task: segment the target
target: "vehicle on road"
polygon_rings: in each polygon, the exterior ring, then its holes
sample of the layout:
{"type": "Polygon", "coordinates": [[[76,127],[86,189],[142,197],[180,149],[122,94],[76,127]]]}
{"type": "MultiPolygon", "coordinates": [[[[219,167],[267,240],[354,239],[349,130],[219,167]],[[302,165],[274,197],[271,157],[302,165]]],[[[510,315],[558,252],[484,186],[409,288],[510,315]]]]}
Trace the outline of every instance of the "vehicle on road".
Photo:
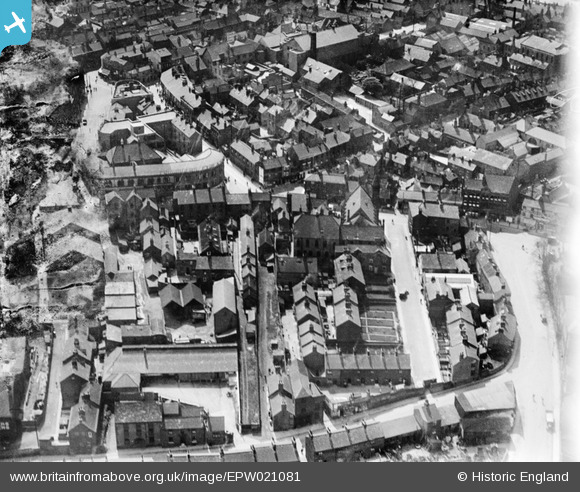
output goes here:
{"type": "Polygon", "coordinates": [[[553,432],[555,427],[555,421],[553,411],[547,410],[546,411],[546,422],[547,430],[551,432],[553,432]]]}
{"type": "Polygon", "coordinates": [[[84,119],[82,121],[83,126],[87,126],[87,121],[88,120],[84,119]]]}

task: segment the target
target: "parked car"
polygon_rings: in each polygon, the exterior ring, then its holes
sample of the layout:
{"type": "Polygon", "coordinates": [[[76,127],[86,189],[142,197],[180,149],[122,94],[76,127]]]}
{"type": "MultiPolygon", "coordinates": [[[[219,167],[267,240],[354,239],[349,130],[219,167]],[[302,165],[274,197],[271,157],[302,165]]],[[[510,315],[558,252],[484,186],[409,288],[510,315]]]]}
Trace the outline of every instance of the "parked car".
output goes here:
{"type": "Polygon", "coordinates": [[[554,415],[552,411],[547,410],[546,413],[546,422],[547,430],[551,432],[553,432],[555,427],[555,424],[554,415]]]}

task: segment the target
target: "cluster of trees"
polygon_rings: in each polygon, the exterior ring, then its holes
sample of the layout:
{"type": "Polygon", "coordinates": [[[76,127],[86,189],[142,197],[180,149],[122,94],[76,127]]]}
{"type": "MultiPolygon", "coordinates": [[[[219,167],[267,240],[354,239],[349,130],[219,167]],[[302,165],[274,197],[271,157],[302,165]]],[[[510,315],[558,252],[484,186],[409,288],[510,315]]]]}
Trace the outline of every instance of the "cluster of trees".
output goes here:
{"type": "Polygon", "coordinates": [[[363,90],[372,96],[378,96],[382,94],[384,89],[382,84],[377,77],[370,76],[365,78],[362,82],[362,86],[363,90]]]}
{"type": "Polygon", "coordinates": [[[36,253],[33,235],[19,240],[8,248],[5,257],[5,275],[7,279],[15,279],[30,276],[36,274],[36,265],[35,267],[36,253]]]}

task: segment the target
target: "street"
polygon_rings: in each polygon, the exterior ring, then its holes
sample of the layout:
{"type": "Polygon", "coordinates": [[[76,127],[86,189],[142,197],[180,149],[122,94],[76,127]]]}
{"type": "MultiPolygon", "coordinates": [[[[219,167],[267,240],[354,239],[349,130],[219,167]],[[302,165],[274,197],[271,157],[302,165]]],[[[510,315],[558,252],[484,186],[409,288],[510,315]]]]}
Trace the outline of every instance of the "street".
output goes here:
{"type": "Polygon", "coordinates": [[[267,267],[259,266],[258,271],[259,293],[259,314],[257,332],[257,343],[259,383],[262,390],[260,405],[262,428],[262,438],[269,439],[273,434],[268,413],[269,409],[269,401],[266,383],[264,376],[268,375],[270,370],[274,370],[272,359],[272,355],[269,348],[269,331],[276,330],[274,315],[272,312],[272,295],[275,291],[276,287],[275,277],[273,273],[268,272],[267,267]]]}
{"type": "Polygon", "coordinates": [[[82,117],[87,121],[87,125],[82,125],[78,128],[72,145],[72,149],[77,152],[82,161],[84,166],[91,171],[95,171],[99,170],[100,162],[97,153],[99,149],[98,140],[98,132],[102,124],[107,116],[106,111],[110,107],[110,103],[114,86],[108,83],[98,76],[97,71],[93,71],[85,74],[85,82],[87,90],[91,89],[87,94],[87,103],[82,117]]]}
{"type": "Polygon", "coordinates": [[[402,329],[402,335],[405,352],[411,355],[411,370],[413,381],[416,386],[421,386],[424,380],[435,379],[441,382],[441,377],[434,339],[430,322],[422,295],[411,242],[406,216],[398,214],[379,213],[379,218],[383,221],[386,235],[391,244],[392,267],[396,280],[397,293],[409,292],[408,298],[404,301],[397,298],[397,304],[399,319],[402,329]]]}
{"type": "Polygon", "coordinates": [[[560,460],[560,438],[559,434],[561,386],[560,373],[560,358],[555,342],[554,327],[541,323],[541,315],[549,313],[547,301],[542,298],[540,287],[542,283],[536,244],[541,239],[527,234],[517,234],[501,233],[490,236],[494,258],[506,280],[512,293],[511,299],[518,325],[518,329],[521,339],[520,353],[512,367],[497,379],[514,381],[519,412],[521,416],[521,429],[516,429],[514,436],[515,451],[510,457],[511,461],[530,461],[543,462],[560,460]],[[549,432],[546,427],[546,410],[553,410],[556,423],[555,432],[549,432]],[[525,251],[521,249],[524,244],[525,251]]]}
{"type": "Polygon", "coordinates": [[[262,187],[257,183],[251,180],[249,176],[247,176],[234,164],[226,157],[224,167],[224,172],[226,179],[226,184],[227,190],[231,193],[244,193],[248,191],[259,192],[263,191],[262,187]]]}
{"type": "Polygon", "coordinates": [[[346,103],[349,108],[356,109],[361,117],[364,118],[367,124],[376,130],[385,133],[385,135],[388,139],[388,134],[383,130],[376,126],[372,122],[372,110],[364,106],[358,102],[350,96],[335,96],[334,100],[343,104],[346,103]]]}

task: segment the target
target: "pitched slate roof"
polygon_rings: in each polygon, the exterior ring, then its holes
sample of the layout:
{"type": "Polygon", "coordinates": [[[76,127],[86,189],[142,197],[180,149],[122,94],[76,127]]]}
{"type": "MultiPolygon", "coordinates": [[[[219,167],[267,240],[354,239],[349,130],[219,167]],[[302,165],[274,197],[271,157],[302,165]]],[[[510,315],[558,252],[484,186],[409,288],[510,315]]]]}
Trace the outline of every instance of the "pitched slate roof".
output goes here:
{"type": "Polygon", "coordinates": [[[215,282],[213,285],[213,313],[219,313],[222,309],[226,309],[234,313],[237,313],[234,281],[233,277],[228,277],[215,282]]]}
{"type": "Polygon", "coordinates": [[[89,405],[85,405],[82,403],[78,403],[71,407],[70,413],[68,429],[69,432],[79,426],[83,426],[90,431],[96,434],[99,421],[99,409],[89,405]]]}
{"type": "Polygon", "coordinates": [[[362,222],[368,225],[376,225],[376,220],[377,214],[371,198],[365,188],[359,185],[347,199],[345,205],[345,219],[347,223],[356,224],[362,222]]]}
{"type": "Polygon", "coordinates": [[[203,303],[203,295],[199,287],[192,283],[187,283],[184,287],[180,289],[174,285],[170,284],[166,285],[159,291],[159,295],[163,309],[172,303],[183,308],[188,307],[192,302],[202,307],[203,303]]]}
{"type": "Polygon", "coordinates": [[[125,166],[130,164],[134,161],[137,165],[158,164],[162,162],[161,156],[147,145],[141,142],[134,142],[115,146],[106,153],[106,159],[110,166],[111,165],[125,166]]]}
{"type": "Polygon", "coordinates": [[[486,174],[484,179],[486,185],[491,192],[497,194],[502,194],[506,195],[509,194],[513,187],[515,182],[515,177],[511,176],[503,176],[491,174],[486,174]]]}
{"type": "Polygon", "coordinates": [[[116,347],[105,360],[103,375],[103,381],[114,381],[122,374],[141,376],[165,374],[231,373],[237,373],[238,367],[237,350],[235,344],[215,344],[211,345],[157,345],[116,347]]]}
{"type": "Polygon", "coordinates": [[[326,238],[332,240],[338,240],[340,227],[337,217],[326,215],[319,215],[301,214],[294,223],[294,236],[298,238],[326,238]]]}

